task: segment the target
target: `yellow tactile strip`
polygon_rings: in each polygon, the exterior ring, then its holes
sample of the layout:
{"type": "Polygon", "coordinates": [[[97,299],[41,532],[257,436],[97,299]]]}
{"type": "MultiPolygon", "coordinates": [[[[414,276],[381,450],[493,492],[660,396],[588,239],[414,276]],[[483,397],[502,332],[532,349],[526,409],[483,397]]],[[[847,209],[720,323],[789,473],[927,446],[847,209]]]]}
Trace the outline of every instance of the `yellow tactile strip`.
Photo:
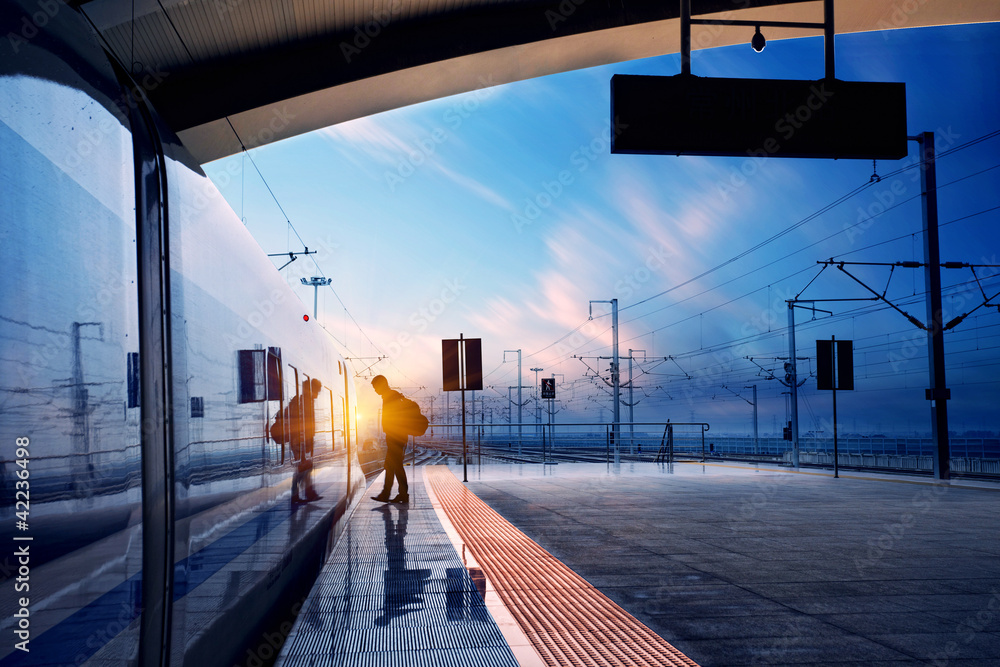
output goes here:
{"type": "Polygon", "coordinates": [[[697,665],[517,529],[470,491],[445,466],[431,466],[426,470],[427,478],[447,515],[510,612],[546,663],[554,667],[579,666],[628,666],[697,665]]]}

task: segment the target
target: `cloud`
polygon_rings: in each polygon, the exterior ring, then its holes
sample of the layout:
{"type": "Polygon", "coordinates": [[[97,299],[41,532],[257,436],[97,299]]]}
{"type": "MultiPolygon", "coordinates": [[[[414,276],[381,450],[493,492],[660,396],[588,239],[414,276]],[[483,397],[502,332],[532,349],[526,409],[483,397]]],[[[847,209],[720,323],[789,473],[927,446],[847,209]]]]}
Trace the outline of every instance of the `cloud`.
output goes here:
{"type": "Polygon", "coordinates": [[[461,173],[445,166],[439,159],[427,164],[446,178],[450,180],[463,189],[468,191],[489,203],[511,213],[516,208],[503,196],[474,178],[461,173]]]}
{"type": "Polygon", "coordinates": [[[317,133],[323,140],[331,144],[356,164],[369,166],[368,162],[360,159],[359,150],[372,161],[393,165],[398,161],[400,154],[406,155],[412,148],[412,144],[407,142],[402,136],[413,134],[413,127],[402,117],[389,118],[377,116],[368,116],[321,129],[317,133]]]}

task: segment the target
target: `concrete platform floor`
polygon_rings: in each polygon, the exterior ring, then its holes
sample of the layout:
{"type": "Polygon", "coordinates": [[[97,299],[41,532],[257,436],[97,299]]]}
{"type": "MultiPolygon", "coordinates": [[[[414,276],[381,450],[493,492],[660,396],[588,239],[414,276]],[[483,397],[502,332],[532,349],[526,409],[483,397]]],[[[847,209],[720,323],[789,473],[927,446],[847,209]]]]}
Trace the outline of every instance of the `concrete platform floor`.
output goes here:
{"type": "MultiPolygon", "coordinates": [[[[469,466],[469,488],[513,524],[700,665],[1000,665],[1000,485],[954,481],[944,485],[909,477],[800,472],[742,465],[677,463],[673,464],[560,464],[556,465],[500,464],[469,466]]],[[[461,464],[450,467],[461,480],[461,464]]]]}

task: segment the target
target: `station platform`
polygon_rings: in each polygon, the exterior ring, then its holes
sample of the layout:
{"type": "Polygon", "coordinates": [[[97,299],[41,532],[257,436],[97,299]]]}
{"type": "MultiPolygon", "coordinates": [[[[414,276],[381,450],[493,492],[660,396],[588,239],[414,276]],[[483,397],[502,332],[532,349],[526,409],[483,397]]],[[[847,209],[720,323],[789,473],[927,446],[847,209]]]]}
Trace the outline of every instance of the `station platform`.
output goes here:
{"type": "Polygon", "coordinates": [[[956,479],[943,483],[915,477],[803,471],[720,463],[529,464],[469,465],[467,484],[460,463],[409,469],[411,501],[408,506],[362,501],[313,588],[278,661],[279,667],[314,665],[856,665],[998,665],[1000,655],[1000,484],[956,479]]]}

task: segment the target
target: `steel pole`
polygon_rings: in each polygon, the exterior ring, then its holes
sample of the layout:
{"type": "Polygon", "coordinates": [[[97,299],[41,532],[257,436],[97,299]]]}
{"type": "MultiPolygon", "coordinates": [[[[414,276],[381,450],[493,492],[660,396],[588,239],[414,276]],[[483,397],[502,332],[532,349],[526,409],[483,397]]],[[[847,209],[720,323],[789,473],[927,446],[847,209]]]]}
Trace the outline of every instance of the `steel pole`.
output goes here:
{"type": "Polygon", "coordinates": [[[620,369],[618,334],[618,299],[611,299],[612,309],[613,347],[613,363],[612,378],[614,390],[614,409],[613,413],[615,448],[615,464],[620,463],[620,378],[619,367],[620,369]]]}
{"type": "Polygon", "coordinates": [[[825,71],[825,78],[829,80],[835,79],[835,60],[834,39],[835,35],[834,12],[834,4],[833,0],[824,0],[824,49],[825,71]]]}
{"type": "Polygon", "coordinates": [[[950,397],[946,383],[945,370],[944,329],[941,286],[936,179],[936,161],[933,131],[920,134],[922,164],[921,173],[923,221],[924,225],[925,285],[927,292],[927,301],[929,376],[931,388],[927,396],[930,400],[932,435],[935,443],[934,472],[935,479],[950,480],[950,445],[948,431],[947,401],[950,397]]]}
{"type": "Polygon", "coordinates": [[[521,349],[518,349],[518,425],[518,455],[520,456],[522,452],[522,425],[523,421],[522,416],[522,391],[521,386],[523,385],[521,360],[521,349]]]}
{"type": "Polygon", "coordinates": [[[839,479],[839,462],[838,439],[836,391],[839,379],[836,372],[837,368],[836,361],[836,343],[835,336],[831,336],[831,372],[833,375],[832,392],[833,430],[833,435],[834,477],[839,479]]]}
{"type": "Polygon", "coordinates": [[[691,75],[691,0],[680,0],[680,22],[681,34],[680,38],[681,52],[681,75],[691,75]]]}
{"type": "Polygon", "coordinates": [[[629,407],[630,437],[630,454],[635,455],[634,434],[634,409],[633,375],[632,364],[633,350],[629,348],[629,407]]]}
{"type": "Polygon", "coordinates": [[[790,369],[789,373],[790,385],[790,406],[792,446],[792,462],[794,469],[798,470],[800,465],[799,460],[799,441],[797,395],[796,347],[795,342],[794,307],[794,301],[788,300],[789,342],[789,357],[790,369]]]}

